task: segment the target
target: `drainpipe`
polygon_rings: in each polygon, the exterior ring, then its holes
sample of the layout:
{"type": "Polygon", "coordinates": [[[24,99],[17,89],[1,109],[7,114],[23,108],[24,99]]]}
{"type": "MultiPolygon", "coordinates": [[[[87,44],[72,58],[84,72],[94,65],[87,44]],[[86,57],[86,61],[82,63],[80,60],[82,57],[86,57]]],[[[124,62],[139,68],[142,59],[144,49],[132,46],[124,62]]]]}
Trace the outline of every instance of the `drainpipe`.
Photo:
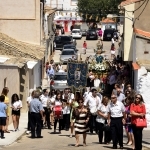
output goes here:
{"type": "Polygon", "coordinates": [[[40,2],[40,45],[42,45],[43,38],[42,36],[42,32],[43,18],[43,4],[44,3],[40,2]]]}
{"type": "MultiPolygon", "coordinates": [[[[136,63],[136,35],[134,31],[134,26],[133,28],[133,45],[132,49],[133,51],[132,55],[134,55],[132,57],[133,61],[131,62],[136,63]]],[[[133,70],[133,76],[134,86],[134,90],[137,91],[137,87],[138,75],[138,70],[133,70]]],[[[133,20],[133,22],[134,22],[134,21],[133,20]]]]}
{"type": "MultiPolygon", "coordinates": [[[[134,31],[134,24],[135,20],[133,17],[133,40],[132,38],[133,42],[132,52],[133,50],[132,55],[133,55],[132,58],[132,62],[135,63],[136,63],[136,33],[134,31]]],[[[134,90],[137,91],[137,87],[138,75],[138,70],[133,70],[133,77],[132,78],[134,82],[134,90]]]]}

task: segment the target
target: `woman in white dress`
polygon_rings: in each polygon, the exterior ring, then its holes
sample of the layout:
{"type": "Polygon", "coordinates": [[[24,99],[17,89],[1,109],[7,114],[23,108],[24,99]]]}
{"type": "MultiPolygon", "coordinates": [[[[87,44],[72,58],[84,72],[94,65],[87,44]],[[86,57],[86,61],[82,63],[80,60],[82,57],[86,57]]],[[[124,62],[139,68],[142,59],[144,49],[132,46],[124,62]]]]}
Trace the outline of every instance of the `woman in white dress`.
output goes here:
{"type": "Polygon", "coordinates": [[[115,51],[116,49],[114,43],[111,45],[111,59],[113,59],[114,54],[115,56],[115,51]]]}
{"type": "Polygon", "coordinates": [[[99,80],[98,75],[95,75],[94,83],[94,87],[98,90],[100,87],[100,78],[99,80]]]}

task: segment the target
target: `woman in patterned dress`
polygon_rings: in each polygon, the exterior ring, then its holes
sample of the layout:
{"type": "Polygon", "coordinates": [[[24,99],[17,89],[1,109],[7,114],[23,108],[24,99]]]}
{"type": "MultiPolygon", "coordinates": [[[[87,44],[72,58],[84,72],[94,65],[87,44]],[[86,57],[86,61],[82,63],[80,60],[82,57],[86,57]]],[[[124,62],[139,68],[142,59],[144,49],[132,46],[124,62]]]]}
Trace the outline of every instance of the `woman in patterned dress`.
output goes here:
{"type": "Polygon", "coordinates": [[[81,96],[80,92],[76,92],[75,97],[75,99],[73,99],[70,105],[72,109],[71,108],[70,119],[71,125],[70,123],[71,132],[70,137],[71,139],[73,135],[74,127],[75,119],[72,119],[72,116],[74,109],[78,107],[79,105],[78,104],[78,100],[79,100],[81,96]]]}
{"type": "Polygon", "coordinates": [[[83,134],[83,146],[86,146],[86,133],[89,129],[88,125],[87,127],[89,120],[89,112],[87,108],[85,108],[83,104],[84,101],[81,97],[78,102],[79,106],[78,107],[74,109],[72,117],[72,119],[75,119],[75,125],[74,123],[75,131],[76,145],[74,146],[78,147],[79,145],[79,134],[83,134]]]}

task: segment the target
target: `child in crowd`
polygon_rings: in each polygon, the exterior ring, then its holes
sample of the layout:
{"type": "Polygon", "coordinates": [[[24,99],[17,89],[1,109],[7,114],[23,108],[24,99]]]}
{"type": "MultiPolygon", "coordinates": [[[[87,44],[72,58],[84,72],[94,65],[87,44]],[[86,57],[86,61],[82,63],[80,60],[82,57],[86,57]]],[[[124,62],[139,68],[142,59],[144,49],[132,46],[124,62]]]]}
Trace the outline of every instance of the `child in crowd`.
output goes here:
{"type": "Polygon", "coordinates": [[[2,139],[6,138],[4,136],[4,132],[6,124],[6,112],[7,106],[4,102],[5,98],[5,96],[1,95],[0,98],[0,127],[1,139],[2,139]]]}

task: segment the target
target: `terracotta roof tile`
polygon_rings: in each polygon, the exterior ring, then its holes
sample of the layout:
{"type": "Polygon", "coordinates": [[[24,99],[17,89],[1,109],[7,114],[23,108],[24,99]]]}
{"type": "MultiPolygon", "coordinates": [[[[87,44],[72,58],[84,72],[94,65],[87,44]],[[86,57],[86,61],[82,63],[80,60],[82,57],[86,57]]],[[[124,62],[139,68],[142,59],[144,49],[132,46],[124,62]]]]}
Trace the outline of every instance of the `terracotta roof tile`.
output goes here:
{"type": "Polygon", "coordinates": [[[132,63],[132,66],[134,70],[136,70],[140,69],[140,66],[135,62],[136,63],[132,63]]]}
{"type": "Polygon", "coordinates": [[[124,6],[134,3],[141,1],[144,1],[142,0],[126,0],[122,2],[121,2],[120,6],[124,6]]]}
{"type": "Polygon", "coordinates": [[[150,32],[148,32],[135,28],[134,27],[134,32],[137,34],[147,37],[149,37],[150,39],[150,32]]]}
{"type": "Polygon", "coordinates": [[[7,35],[2,33],[0,33],[0,55],[3,56],[10,58],[9,60],[2,64],[7,64],[7,65],[11,64],[18,65],[16,66],[20,67],[24,66],[25,63],[29,61],[33,61],[42,60],[40,59],[44,58],[45,47],[38,45],[34,45],[29,43],[25,43],[20,41],[18,41],[7,35]]]}

